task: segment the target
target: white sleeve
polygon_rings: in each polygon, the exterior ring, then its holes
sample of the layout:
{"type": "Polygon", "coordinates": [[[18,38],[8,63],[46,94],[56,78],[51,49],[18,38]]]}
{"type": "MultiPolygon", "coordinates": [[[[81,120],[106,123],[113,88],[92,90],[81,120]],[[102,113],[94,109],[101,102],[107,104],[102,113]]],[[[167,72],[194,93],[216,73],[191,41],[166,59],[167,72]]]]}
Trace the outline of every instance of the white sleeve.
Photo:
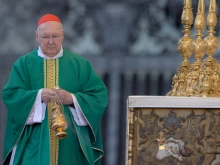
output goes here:
{"type": "Polygon", "coordinates": [[[42,121],[43,120],[44,120],[46,108],[46,103],[42,102],[41,93],[42,93],[42,89],[41,88],[38,92],[37,97],[34,104],[32,111],[30,114],[30,116],[29,116],[27,121],[26,124],[29,125],[36,123],[41,123],[42,121]]]}
{"type": "Polygon", "coordinates": [[[76,121],[77,125],[81,126],[85,126],[88,125],[88,124],[85,118],[80,109],[78,102],[76,98],[73,94],[71,94],[72,96],[73,101],[75,108],[74,108],[70,106],[69,107],[73,116],[75,121],[76,121]]]}

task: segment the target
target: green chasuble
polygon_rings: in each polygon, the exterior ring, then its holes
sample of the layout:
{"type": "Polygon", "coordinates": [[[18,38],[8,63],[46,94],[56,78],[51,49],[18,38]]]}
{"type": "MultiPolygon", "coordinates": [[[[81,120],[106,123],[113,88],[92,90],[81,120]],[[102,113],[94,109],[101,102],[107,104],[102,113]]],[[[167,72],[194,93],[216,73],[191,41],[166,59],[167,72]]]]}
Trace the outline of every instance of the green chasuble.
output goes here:
{"type": "Polygon", "coordinates": [[[32,52],[19,58],[14,64],[11,71],[9,79],[2,92],[2,97],[8,111],[4,147],[4,165],[8,165],[12,154],[12,150],[16,147],[16,150],[13,165],[56,165],[51,162],[51,152],[51,139],[48,118],[48,108],[46,111],[44,120],[40,123],[36,123],[32,125],[26,125],[26,122],[30,114],[36,99],[39,89],[42,89],[49,80],[45,78],[45,74],[50,71],[54,73],[57,84],[61,88],[75,95],[77,99],[81,111],[88,124],[87,126],[78,126],[75,121],[71,112],[70,111],[69,106],[64,105],[64,113],[68,126],[66,131],[68,136],[58,142],[58,165],[100,165],[100,159],[103,154],[102,144],[100,130],[100,121],[107,104],[107,91],[106,87],[101,79],[94,71],[87,60],[64,49],[63,52],[63,56],[55,60],[47,60],[42,58],[37,55],[37,49],[32,52]],[[55,63],[54,68],[47,68],[48,61],[55,63]]]}

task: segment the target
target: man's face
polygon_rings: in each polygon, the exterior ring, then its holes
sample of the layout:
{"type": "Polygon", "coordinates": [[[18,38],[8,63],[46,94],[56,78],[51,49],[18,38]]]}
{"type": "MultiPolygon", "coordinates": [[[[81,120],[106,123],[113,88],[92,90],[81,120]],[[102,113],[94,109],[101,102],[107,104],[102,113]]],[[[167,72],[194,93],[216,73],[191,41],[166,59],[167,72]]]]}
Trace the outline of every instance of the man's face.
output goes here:
{"type": "Polygon", "coordinates": [[[35,34],[36,36],[36,40],[39,44],[44,54],[48,56],[48,57],[52,57],[56,56],[59,52],[61,48],[64,37],[64,31],[62,27],[61,23],[54,21],[49,21],[42,24],[38,27],[38,29],[35,34]]]}

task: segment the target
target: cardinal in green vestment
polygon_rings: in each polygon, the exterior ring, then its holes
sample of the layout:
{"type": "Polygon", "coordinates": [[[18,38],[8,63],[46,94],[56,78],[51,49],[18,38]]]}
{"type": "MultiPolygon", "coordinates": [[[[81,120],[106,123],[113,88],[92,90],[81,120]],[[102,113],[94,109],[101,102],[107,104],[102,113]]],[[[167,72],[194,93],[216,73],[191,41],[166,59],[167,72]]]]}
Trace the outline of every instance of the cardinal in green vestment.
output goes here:
{"type": "Polygon", "coordinates": [[[103,155],[103,150],[100,129],[100,121],[108,102],[107,93],[107,89],[102,80],[95,72],[88,61],[84,58],[73,53],[62,47],[62,43],[64,38],[64,31],[60,19],[56,16],[52,14],[46,14],[39,19],[37,29],[35,33],[37,41],[40,47],[21,57],[14,63],[8,80],[2,92],[2,98],[8,110],[4,147],[4,165],[100,165],[100,160],[103,155]],[[51,101],[55,98],[58,100],[62,108],[63,115],[67,124],[66,132],[67,136],[62,139],[58,139],[51,127],[52,116],[51,115],[51,101]]]}

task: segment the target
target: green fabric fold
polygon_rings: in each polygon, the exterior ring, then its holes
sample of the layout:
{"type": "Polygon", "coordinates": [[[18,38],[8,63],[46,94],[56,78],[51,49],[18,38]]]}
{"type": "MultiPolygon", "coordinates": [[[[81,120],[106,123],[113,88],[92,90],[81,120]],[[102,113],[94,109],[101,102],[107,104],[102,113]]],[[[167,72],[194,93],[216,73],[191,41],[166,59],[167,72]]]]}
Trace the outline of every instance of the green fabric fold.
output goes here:
{"type": "Polygon", "coordinates": [[[4,157],[5,159],[8,153],[12,150],[25,127],[25,124],[30,113],[36,98],[38,91],[37,89],[30,90],[30,84],[28,80],[28,75],[26,71],[25,70],[27,69],[24,64],[24,60],[19,58],[13,66],[10,74],[9,79],[2,92],[2,97],[5,104],[8,110],[7,120],[6,127],[6,133],[5,144],[4,157]],[[23,67],[19,66],[22,65],[23,67]]]}

